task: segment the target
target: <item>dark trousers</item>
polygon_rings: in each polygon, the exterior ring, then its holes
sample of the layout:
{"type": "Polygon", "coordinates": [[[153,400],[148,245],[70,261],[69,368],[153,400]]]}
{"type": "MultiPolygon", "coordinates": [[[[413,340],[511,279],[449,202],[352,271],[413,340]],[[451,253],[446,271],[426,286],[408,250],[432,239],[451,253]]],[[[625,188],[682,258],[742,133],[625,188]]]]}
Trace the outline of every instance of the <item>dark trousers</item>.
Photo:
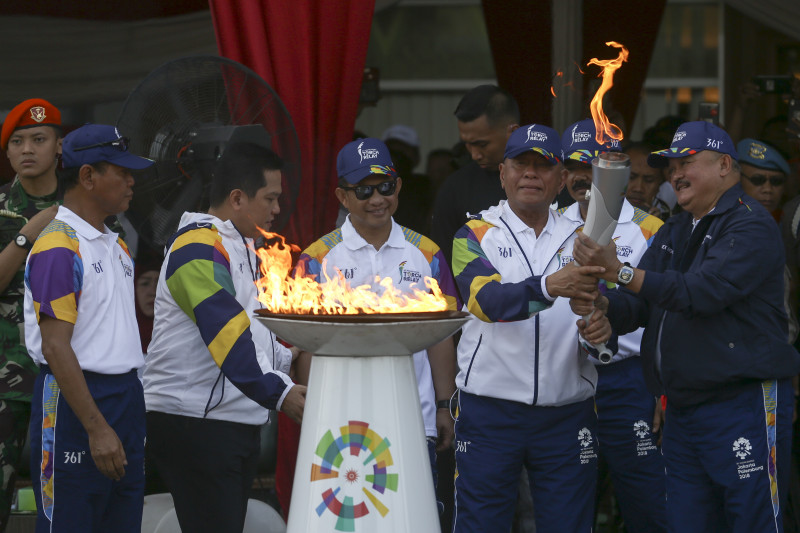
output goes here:
{"type": "Polygon", "coordinates": [[[33,489],[37,504],[36,533],[139,533],[141,529],[144,481],[145,409],[142,385],[135,371],[119,375],[106,375],[83,371],[87,386],[98,408],[123,445],[127,462],[124,476],[118,481],[107,478],[97,468],[91,455],[88,433],[65,399],[48,367],[42,366],[35,383],[30,428],[30,460],[33,489]]]}
{"type": "Polygon", "coordinates": [[[7,526],[15,489],[15,484],[23,450],[27,436],[31,410],[31,402],[12,400],[0,400],[0,532],[4,532],[7,526]]]}
{"type": "Polygon", "coordinates": [[[147,413],[148,449],[161,477],[172,495],[178,520],[182,531],[197,533],[242,533],[247,505],[256,471],[260,447],[260,426],[218,420],[194,418],[151,411],[147,413]]]}
{"type": "Polygon", "coordinates": [[[791,425],[793,405],[793,390],[790,378],[742,386],[738,395],[728,400],[688,407],[678,407],[668,402],[663,440],[663,450],[667,473],[667,513],[669,533],[742,533],[783,532],[783,516],[788,486],[791,457],[791,425]]]}
{"type": "Polygon", "coordinates": [[[536,531],[540,533],[582,533],[592,531],[597,468],[596,417],[592,398],[558,407],[541,407],[460,392],[459,396],[459,415],[455,424],[456,458],[454,533],[506,532],[511,529],[521,469],[527,468],[535,512],[536,531]]]}
{"type": "Polygon", "coordinates": [[[597,366],[598,375],[597,390],[595,399],[598,418],[598,437],[600,453],[608,465],[614,490],[628,533],[664,533],[666,529],[666,481],[664,461],[660,448],[657,444],[658,436],[650,432],[656,400],[648,391],[645,384],[639,357],[632,357],[607,365],[597,366]]]}

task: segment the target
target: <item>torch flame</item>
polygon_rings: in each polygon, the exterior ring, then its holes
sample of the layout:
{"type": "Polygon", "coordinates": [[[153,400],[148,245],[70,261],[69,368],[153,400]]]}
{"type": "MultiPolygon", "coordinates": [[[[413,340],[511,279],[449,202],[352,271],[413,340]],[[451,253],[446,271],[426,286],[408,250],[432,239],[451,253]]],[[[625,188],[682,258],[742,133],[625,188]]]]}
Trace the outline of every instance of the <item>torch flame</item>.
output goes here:
{"type": "Polygon", "coordinates": [[[596,58],[592,58],[586,65],[596,65],[602,67],[603,71],[598,76],[603,78],[601,85],[591,101],[590,108],[596,131],[596,140],[600,145],[605,144],[606,140],[606,136],[611,139],[618,140],[622,140],[623,134],[620,128],[616,125],[610,122],[608,118],[603,111],[602,105],[602,101],[605,94],[613,85],[613,78],[614,72],[620,68],[623,62],[627,61],[629,53],[627,49],[622,44],[612,41],[604,43],[608,46],[619,48],[620,50],[618,57],[610,60],[600,60],[596,58]]]}
{"type": "Polygon", "coordinates": [[[435,279],[428,277],[423,278],[427,290],[412,287],[411,293],[405,293],[394,286],[391,278],[376,278],[376,284],[382,288],[380,294],[366,284],[352,288],[338,269],[336,278],[328,276],[323,262],[321,275],[325,278],[321,285],[311,276],[306,274],[301,263],[295,275],[290,275],[292,267],[291,251],[300,251],[296,245],[287,245],[282,236],[260,230],[268,242],[275,243],[255,251],[260,259],[261,278],[256,281],[259,301],[265,309],[272,313],[307,314],[351,314],[402,313],[444,311],[448,309],[446,300],[435,279]]]}

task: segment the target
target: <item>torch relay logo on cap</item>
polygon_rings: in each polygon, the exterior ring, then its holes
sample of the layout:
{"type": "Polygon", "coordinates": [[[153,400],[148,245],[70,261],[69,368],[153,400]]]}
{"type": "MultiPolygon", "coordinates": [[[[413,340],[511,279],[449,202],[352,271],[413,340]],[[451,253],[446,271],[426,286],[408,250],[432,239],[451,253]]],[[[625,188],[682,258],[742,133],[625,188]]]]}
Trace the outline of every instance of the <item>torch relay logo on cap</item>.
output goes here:
{"type": "Polygon", "coordinates": [[[674,136],[672,142],[673,143],[680,141],[686,137],[686,132],[684,131],[677,131],[674,136]]]}
{"type": "Polygon", "coordinates": [[[530,141],[539,142],[545,142],[548,138],[546,133],[539,131],[534,131],[535,125],[530,125],[527,130],[527,135],[526,142],[530,141]]]}
{"type": "Polygon", "coordinates": [[[363,141],[358,146],[357,151],[360,157],[360,162],[362,162],[366,159],[373,159],[378,158],[379,154],[378,150],[374,148],[368,148],[362,151],[363,141]]]}
{"type": "Polygon", "coordinates": [[[571,144],[588,142],[592,138],[593,134],[592,132],[584,131],[578,132],[576,131],[579,125],[580,124],[576,124],[573,128],[571,135],[572,140],[571,144]]]}

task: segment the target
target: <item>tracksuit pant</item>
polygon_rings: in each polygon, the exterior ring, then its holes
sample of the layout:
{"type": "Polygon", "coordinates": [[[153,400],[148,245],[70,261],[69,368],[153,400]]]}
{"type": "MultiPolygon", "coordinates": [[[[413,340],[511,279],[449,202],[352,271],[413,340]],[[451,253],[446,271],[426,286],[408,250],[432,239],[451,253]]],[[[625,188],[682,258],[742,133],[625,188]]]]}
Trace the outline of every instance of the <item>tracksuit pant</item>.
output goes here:
{"type": "Polygon", "coordinates": [[[84,372],[88,388],[99,409],[122,443],[126,456],[125,475],[118,481],[105,477],[97,468],[92,458],[87,434],[81,423],[64,398],[53,375],[47,366],[42,366],[34,386],[30,431],[30,456],[31,474],[37,506],[36,533],[73,533],[77,532],[106,533],[139,533],[141,529],[144,489],[145,408],[142,385],[135,371],[119,375],[108,375],[84,372]]]}
{"type": "Polygon", "coordinates": [[[456,441],[456,461],[454,533],[506,532],[510,530],[517,498],[520,469],[524,466],[528,471],[534,507],[537,533],[588,533],[592,530],[597,472],[596,418],[593,399],[557,407],[539,407],[511,401],[473,395],[462,391],[459,395],[458,417],[455,425],[456,441]]]}
{"type": "Polygon", "coordinates": [[[658,436],[651,432],[656,399],[649,393],[645,384],[639,356],[606,365],[597,365],[598,381],[595,399],[598,419],[598,437],[600,453],[608,464],[614,491],[628,533],[662,533],[666,531],[666,489],[664,461],[660,448],[657,444],[658,436]]]}
{"type": "Polygon", "coordinates": [[[792,415],[794,399],[790,378],[740,385],[741,390],[733,399],[687,407],[678,407],[668,402],[663,441],[663,450],[667,473],[667,514],[669,531],[676,533],[759,533],[783,531],[783,514],[789,477],[792,415]]]}

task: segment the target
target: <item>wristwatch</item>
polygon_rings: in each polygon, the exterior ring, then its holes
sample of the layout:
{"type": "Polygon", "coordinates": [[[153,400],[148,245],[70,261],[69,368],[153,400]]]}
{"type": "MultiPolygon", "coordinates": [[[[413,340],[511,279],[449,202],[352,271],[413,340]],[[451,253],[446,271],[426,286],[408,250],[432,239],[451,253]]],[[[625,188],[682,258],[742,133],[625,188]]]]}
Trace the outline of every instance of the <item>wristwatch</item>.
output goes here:
{"type": "Polygon", "coordinates": [[[436,402],[436,405],[437,409],[450,409],[450,399],[445,399],[447,400],[440,400],[436,402]]]}
{"type": "Polygon", "coordinates": [[[16,245],[28,251],[32,250],[32,243],[26,236],[21,233],[17,233],[14,238],[14,241],[16,245]]]}
{"type": "Polygon", "coordinates": [[[626,286],[632,281],[634,274],[634,270],[628,262],[625,262],[619,269],[617,273],[617,283],[622,286],[626,286]]]}

